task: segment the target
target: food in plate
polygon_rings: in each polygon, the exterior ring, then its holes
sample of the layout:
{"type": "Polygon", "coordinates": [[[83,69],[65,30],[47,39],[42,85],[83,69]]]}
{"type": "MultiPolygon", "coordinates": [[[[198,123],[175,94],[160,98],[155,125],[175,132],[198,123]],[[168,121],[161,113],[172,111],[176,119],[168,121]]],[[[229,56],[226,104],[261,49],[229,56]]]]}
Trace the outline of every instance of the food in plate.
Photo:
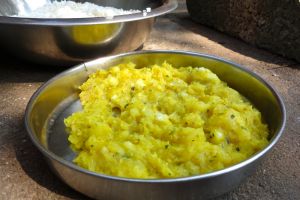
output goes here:
{"type": "Polygon", "coordinates": [[[92,171],[115,176],[134,178],[145,178],[149,179],[183,177],[202,174],[222,169],[240,162],[248,158],[265,147],[268,143],[268,126],[263,123],[260,112],[244,97],[218,78],[216,74],[203,67],[182,67],[176,68],[166,62],[160,65],[145,66],[141,68],[132,63],[123,63],[105,70],[100,70],[90,75],[89,79],[80,86],[80,100],[84,110],[74,113],[64,120],[69,134],[68,139],[73,150],[78,153],[74,161],[77,165],[92,171]]]}
{"type": "Polygon", "coordinates": [[[41,5],[35,9],[31,10],[25,10],[27,9],[22,10],[16,15],[13,17],[17,17],[40,18],[77,18],[98,17],[104,17],[110,19],[118,15],[123,15],[137,13],[142,12],[139,10],[125,10],[112,7],[105,7],[101,6],[88,2],[83,3],[71,1],[55,1],[51,2],[48,2],[41,5]]]}

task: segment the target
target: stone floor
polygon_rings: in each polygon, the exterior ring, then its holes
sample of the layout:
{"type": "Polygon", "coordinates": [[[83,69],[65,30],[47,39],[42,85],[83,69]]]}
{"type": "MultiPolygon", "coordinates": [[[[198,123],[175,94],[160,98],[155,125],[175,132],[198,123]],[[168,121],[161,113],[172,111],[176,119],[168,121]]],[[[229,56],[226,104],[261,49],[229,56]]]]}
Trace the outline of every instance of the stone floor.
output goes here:
{"type": "MultiPolygon", "coordinates": [[[[273,150],[258,168],[256,172],[235,190],[218,198],[218,200],[233,199],[267,199],[274,200],[289,199],[293,200],[300,199],[300,64],[269,53],[248,45],[243,42],[195,23],[190,20],[182,0],[180,6],[175,12],[157,19],[155,26],[150,37],[144,45],[143,49],[172,49],[193,51],[215,55],[236,62],[257,73],[264,78],[279,91],[285,101],[287,110],[287,125],[283,136],[273,150]]],[[[33,145],[27,136],[23,118],[26,105],[34,91],[45,81],[63,70],[62,68],[47,67],[22,61],[1,52],[0,75],[0,194],[0,200],[26,200],[49,199],[53,200],[64,199],[89,199],[69,188],[54,175],[50,171],[38,150],[33,145]]]]}

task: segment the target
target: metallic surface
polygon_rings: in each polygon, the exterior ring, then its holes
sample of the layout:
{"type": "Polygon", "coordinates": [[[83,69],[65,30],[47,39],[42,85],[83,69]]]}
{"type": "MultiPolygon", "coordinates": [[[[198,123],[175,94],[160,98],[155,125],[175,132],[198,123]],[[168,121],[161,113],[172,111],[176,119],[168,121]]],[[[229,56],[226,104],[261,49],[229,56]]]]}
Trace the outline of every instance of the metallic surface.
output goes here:
{"type": "MultiPolygon", "coordinates": [[[[151,30],[155,17],[159,16],[172,11],[177,7],[177,0],[92,0],[86,1],[103,6],[112,6],[117,8],[145,10],[148,6],[153,10],[144,17],[143,12],[130,15],[116,16],[112,19],[107,19],[99,17],[92,18],[60,19],[23,18],[15,17],[7,17],[13,15],[23,10],[33,10],[39,5],[45,4],[47,0],[36,1],[34,0],[2,0],[0,8],[0,44],[1,48],[25,59],[48,65],[68,65],[85,61],[98,57],[135,50],[143,45],[151,30]]],[[[84,2],[78,0],[75,2],[84,2]]]]}
{"type": "Polygon", "coordinates": [[[33,142],[44,155],[54,172],[69,185],[76,190],[96,199],[194,199],[204,199],[217,196],[229,191],[235,187],[255,170],[255,167],[266,154],[275,144],[281,136],[285,125],[286,117],[285,105],[277,93],[272,87],[257,75],[235,64],[216,57],[188,52],[170,51],[146,51],[140,52],[129,53],[97,59],[77,66],[58,75],[47,82],[33,95],[27,107],[25,117],[25,122],[28,133],[33,142]],[[115,177],[94,173],[81,168],[75,165],[71,161],[75,154],[68,148],[67,135],[63,123],[64,117],[69,115],[73,112],[80,109],[80,104],[78,101],[78,86],[82,84],[87,78],[89,74],[100,68],[107,68],[118,63],[132,61],[139,66],[143,66],[151,64],[157,64],[167,61],[175,66],[204,66],[210,69],[231,87],[237,90],[251,101],[261,112],[265,121],[268,125],[271,133],[270,140],[270,144],[264,149],[245,161],[223,170],[196,176],[171,179],[155,179],[151,180],[123,178],[115,177]]]}

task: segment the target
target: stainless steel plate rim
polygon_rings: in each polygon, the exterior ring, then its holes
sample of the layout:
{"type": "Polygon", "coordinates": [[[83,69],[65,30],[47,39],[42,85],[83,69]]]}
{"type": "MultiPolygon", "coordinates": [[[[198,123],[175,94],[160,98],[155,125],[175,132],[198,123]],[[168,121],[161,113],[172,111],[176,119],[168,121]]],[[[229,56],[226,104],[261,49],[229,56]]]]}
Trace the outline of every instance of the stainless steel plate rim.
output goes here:
{"type": "Polygon", "coordinates": [[[41,151],[43,155],[47,157],[55,160],[66,167],[71,168],[75,170],[89,175],[107,179],[114,180],[129,182],[156,183],[164,183],[185,182],[195,180],[205,179],[210,178],[228,173],[239,169],[253,162],[265,154],[272,149],[282,135],[286,122],[286,111],[285,107],[284,102],[277,91],[266,81],[257,74],[242,66],[231,61],[218,57],[210,55],[194,52],[189,51],[167,50],[151,50],[149,51],[140,51],[124,53],[116,55],[99,58],[85,63],[74,66],[74,67],[64,71],[55,76],[43,84],[32,96],[26,108],[25,113],[25,126],[28,134],[31,140],[37,148],[41,151]],[[53,153],[49,151],[43,146],[41,144],[38,139],[32,131],[29,124],[30,113],[35,100],[42,91],[50,84],[55,81],[59,78],[93,62],[105,62],[105,60],[110,59],[121,57],[125,57],[129,55],[140,54],[157,54],[162,53],[183,54],[202,57],[212,59],[229,64],[251,75],[260,81],[267,86],[274,96],[279,103],[280,109],[282,113],[282,120],[278,131],[275,137],[273,137],[268,146],[263,149],[244,161],[224,169],[204,174],[197,175],[193,176],[174,178],[160,179],[145,179],[127,178],[121,177],[111,176],[90,171],[82,168],[76,165],[61,158],[53,153]]]}
{"type": "Polygon", "coordinates": [[[16,17],[4,16],[0,16],[0,24],[11,24],[28,25],[51,26],[66,26],[83,25],[106,24],[126,22],[133,21],[142,20],[159,16],[170,12],[176,9],[178,5],[177,0],[168,0],[161,6],[153,9],[144,16],[143,11],[139,13],[131,14],[116,16],[111,19],[107,19],[103,17],[80,18],[30,18],[16,17]]]}

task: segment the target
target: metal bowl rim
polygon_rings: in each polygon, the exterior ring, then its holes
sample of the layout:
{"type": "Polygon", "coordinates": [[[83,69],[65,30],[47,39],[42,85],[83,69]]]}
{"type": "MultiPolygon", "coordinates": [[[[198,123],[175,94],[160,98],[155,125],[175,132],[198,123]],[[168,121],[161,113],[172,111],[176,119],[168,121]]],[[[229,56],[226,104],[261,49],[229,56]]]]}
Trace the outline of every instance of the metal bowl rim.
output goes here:
{"type": "Polygon", "coordinates": [[[167,183],[184,182],[211,178],[217,176],[223,175],[230,172],[237,170],[245,166],[250,164],[264,155],[273,148],[273,146],[277,143],[283,132],[285,127],[286,121],[286,110],[284,102],[277,91],[266,81],[257,74],[242,66],[233,62],[216,56],[200,53],[188,51],[168,50],[148,50],[146,51],[140,51],[124,53],[111,56],[104,57],[92,60],[75,66],[60,73],[49,80],[42,85],[37,90],[32,96],[26,108],[25,113],[25,126],[28,134],[31,140],[34,144],[42,153],[45,156],[49,159],[52,159],[66,167],[70,168],[82,173],[99,178],[109,179],[111,180],[129,182],[154,183],[167,183]],[[198,57],[202,57],[214,60],[228,64],[245,72],[249,74],[256,79],[265,85],[272,93],[280,107],[281,114],[282,114],[281,118],[280,127],[278,131],[274,133],[274,135],[267,146],[249,158],[241,162],[226,168],[208,173],[197,175],[185,177],[172,178],[160,179],[147,179],[129,178],[113,176],[98,173],[87,170],[65,160],[46,149],[39,141],[31,129],[29,124],[29,119],[33,104],[36,99],[39,95],[47,86],[61,77],[65,76],[69,74],[74,73],[84,67],[86,67],[86,64],[93,63],[106,62],[104,61],[128,56],[132,55],[153,54],[161,54],[179,54],[198,57]]]}
{"type": "Polygon", "coordinates": [[[131,14],[115,16],[111,19],[107,19],[103,17],[78,18],[26,18],[18,17],[4,16],[0,16],[0,24],[10,24],[23,25],[46,26],[66,26],[87,25],[106,24],[117,23],[128,22],[133,21],[142,20],[159,16],[170,12],[176,9],[178,5],[177,0],[165,0],[162,5],[158,7],[151,10],[151,12],[147,12],[146,16],[143,15],[143,11],[140,13],[131,14]]]}

